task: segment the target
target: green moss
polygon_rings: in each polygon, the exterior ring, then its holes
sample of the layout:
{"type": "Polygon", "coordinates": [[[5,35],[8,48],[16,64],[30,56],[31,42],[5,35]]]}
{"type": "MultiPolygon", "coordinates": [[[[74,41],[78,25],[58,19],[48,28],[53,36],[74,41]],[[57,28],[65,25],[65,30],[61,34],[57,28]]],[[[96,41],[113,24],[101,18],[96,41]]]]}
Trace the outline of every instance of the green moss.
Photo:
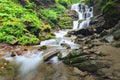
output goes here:
{"type": "Polygon", "coordinates": [[[106,24],[110,26],[114,26],[119,20],[120,18],[119,14],[120,16],[120,12],[119,7],[120,3],[117,3],[113,1],[109,1],[109,3],[108,1],[104,7],[103,5],[102,12],[106,21],[106,24]]]}
{"type": "Polygon", "coordinates": [[[113,2],[108,2],[102,9],[102,12],[103,14],[108,13],[106,12],[110,10],[108,9],[113,9],[115,7],[115,3],[113,2]]]}
{"type": "Polygon", "coordinates": [[[58,24],[60,27],[60,28],[65,29],[73,28],[72,27],[72,22],[73,22],[71,18],[67,16],[64,15],[64,16],[59,17],[58,24]]]}
{"type": "Polygon", "coordinates": [[[49,31],[52,27],[48,24],[43,24],[41,28],[42,31],[43,29],[43,31],[48,29],[49,31]]]}
{"type": "Polygon", "coordinates": [[[45,50],[47,49],[47,46],[44,45],[40,47],[40,49],[45,50]]]}
{"type": "MultiPolygon", "coordinates": [[[[47,29],[45,28],[49,28],[50,30],[51,26],[49,24],[44,26],[43,28],[42,26],[43,22],[42,19],[40,19],[35,9],[36,9],[36,5],[32,2],[31,2],[28,0],[26,0],[26,5],[24,7],[21,5],[20,5],[18,0],[14,1],[10,0],[0,0],[0,38],[1,36],[0,41],[1,42],[12,44],[16,43],[21,45],[25,45],[38,44],[41,39],[42,41],[42,38],[39,38],[39,33],[40,35],[41,31],[47,29]]],[[[52,20],[56,19],[57,15],[55,14],[57,13],[52,10],[45,10],[43,14],[48,19],[52,20]],[[48,16],[47,13],[50,13],[48,16]]],[[[48,35],[46,36],[47,40],[49,38],[54,38],[49,35],[48,35]]]]}
{"type": "Polygon", "coordinates": [[[58,59],[62,59],[62,53],[59,53],[58,55],[58,59]]]}
{"type": "Polygon", "coordinates": [[[64,2],[68,4],[70,4],[80,2],[80,0],[55,0],[57,4],[59,2],[64,2]]]}
{"type": "Polygon", "coordinates": [[[53,20],[57,18],[57,15],[55,11],[48,9],[44,10],[41,10],[41,14],[47,17],[48,19],[53,20]]]}
{"type": "Polygon", "coordinates": [[[35,36],[28,33],[18,39],[18,44],[23,45],[38,44],[39,43],[39,39],[35,37],[35,36]]]}
{"type": "Polygon", "coordinates": [[[64,6],[58,3],[56,5],[51,7],[50,9],[55,11],[56,12],[58,13],[56,14],[60,14],[64,13],[64,12],[66,9],[64,6]]]}

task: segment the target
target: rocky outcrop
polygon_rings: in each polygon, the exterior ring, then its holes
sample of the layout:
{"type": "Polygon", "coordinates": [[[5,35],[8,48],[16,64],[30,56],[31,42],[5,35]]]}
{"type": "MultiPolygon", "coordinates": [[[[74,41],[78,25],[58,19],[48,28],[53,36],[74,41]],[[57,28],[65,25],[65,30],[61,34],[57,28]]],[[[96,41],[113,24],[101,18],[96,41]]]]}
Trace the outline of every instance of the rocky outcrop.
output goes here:
{"type": "MultiPolygon", "coordinates": [[[[75,50],[69,53],[69,55],[63,59],[63,62],[68,65],[76,67],[81,70],[84,71],[86,71],[92,74],[98,78],[96,79],[98,80],[107,80],[105,79],[112,80],[119,80],[120,76],[117,74],[120,74],[119,62],[120,60],[117,56],[119,55],[120,47],[120,20],[115,26],[109,27],[107,27],[105,26],[106,22],[103,16],[104,15],[100,15],[93,18],[92,19],[90,23],[90,27],[88,28],[81,29],[75,30],[68,32],[67,36],[76,35],[77,37],[75,41],[75,42],[79,44],[79,50],[75,50]]],[[[97,80],[95,79],[93,79],[93,80],[97,80]]]]}
{"type": "Polygon", "coordinates": [[[67,13],[65,14],[67,14],[71,17],[73,21],[78,20],[78,13],[74,10],[69,10],[65,12],[67,13]]]}
{"type": "MultiPolygon", "coordinates": [[[[79,37],[81,38],[78,37],[77,42],[79,45],[79,49],[77,50],[72,50],[68,55],[68,56],[63,59],[63,62],[68,65],[75,67],[83,71],[84,72],[86,71],[97,77],[97,79],[98,80],[107,80],[105,79],[112,80],[119,80],[120,76],[117,74],[120,74],[119,69],[120,71],[119,64],[120,66],[119,61],[120,61],[119,57],[116,56],[119,56],[120,47],[119,46],[119,40],[118,42],[114,41],[109,44],[105,42],[101,42],[101,38],[97,37],[95,36],[97,35],[91,35],[93,36],[81,37],[83,38],[79,37]]],[[[96,79],[92,79],[95,80],[96,80],[96,79]]],[[[108,40],[109,42],[109,39],[108,40]]]]}

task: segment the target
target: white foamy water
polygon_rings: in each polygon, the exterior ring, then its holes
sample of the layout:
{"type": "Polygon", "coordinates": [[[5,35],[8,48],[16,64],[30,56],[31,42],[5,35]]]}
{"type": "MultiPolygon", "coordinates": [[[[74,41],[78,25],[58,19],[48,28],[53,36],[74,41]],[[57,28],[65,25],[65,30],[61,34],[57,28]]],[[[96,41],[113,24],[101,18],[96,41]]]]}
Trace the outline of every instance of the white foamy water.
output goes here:
{"type": "Polygon", "coordinates": [[[73,29],[81,28],[79,29],[81,29],[89,26],[90,18],[93,17],[93,7],[89,7],[83,3],[76,3],[78,4],[74,4],[71,6],[71,10],[75,10],[78,14],[79,18],[77,21],[73,21],[73,29]],[[84,20],[80,23],[79,24],[79,20],[84,20]]]}
{"type": "Polygon", "coordinates": [[[43,60],[42,52],[43,54],[42,50],[41,52],[39,51],[34,50],[32,51],[28,51],[24,53],[22,54],[24,55],[12,57],[5,57],[5,59],[10,61],[13,65],[14,67],[15,65],[17,72],[15,73],[19,75],[15,75],[17,76],[17,80],[30,80],[30,76],[31,74],[35,75],[37,73],[37,69],[40,64],[43,60]]]}
{"type": "MultiPolygon", "coordinates": [[[[43,61],[43,52],[41,51],[36,50],[32,50],[32,51],[29,50],[25,52],[22,54],[24,55],[12,57],[8,57],[9,55],[6,57],[4,58],[10,61],[16,68],[15,67],[16,71],[17,71],[15,77],[17,78],[14,80],[46,80],[46,79],[46,74],[48,73],[44,74],[44,68],[44,67],[48,67],[41,64],[43,61]],[[38,67],[39,68],[42,67],[43,65],[43,69],[41,69],[40,73],[41,72],[43,76],[44,75],[45,76],[44,79],[40,79],[42,78],[40,77],[35,78],[37,73],[38,73],[38,67]],[[43,72],[42,72],[41,71],[43,71],[43,72]]],[[[78,47],[78,45],[73,42],[72,39],[65,37],[63,36],[66,35],[69,30],[61,30],[57,32],[55,32],[56,37],[55,39],[51,39],[43,41],[40,44],[40,46],[46,45],[49,46],[57,46],[56,49],[61,49],[61,51],[64,58],[69,52],[69,50],[66,50],[68,49],[62,47],[61,44],[62,43],[64,42],[71,46],[71,49],[77,49],[78,47]]],[[[79,20],[78,19],[77,21],[73,21],[73,29],[88,27],[89,25],[90,19],[93,15],[93,9],[91,6],[90,8],[86,5],[85,4],[81,4],[77,3],[78,4],[73,4],[71,8],[71,10],[74,10],[79,14],[79,20]],[[83,20],[81,24],[77,23],[79,22],[80,19],[81,20],[83,20]]],[[[65,67],[62,65],[58,64],[59,62],[58,57],[56,56],[51,59],[49,59],[53,61],[53,65],[56,70],[56,72],[55,72],[53,77],[52,80],[57,80],[57,79],[62,77],[63,78],[59,80],[70,80],[67,78],[70,78],[64,75],[67,75],[67,70],[66,72],[62,71],[62,70],[67,67],[65,67]],[[63,75],[61,76],[58,75],[60,74],[63,73],[63,75]]],[[[47,80],[51,80],[52,79],[47,79],[47,80]]],[[[54,68],[52,71],[53,72],[54,68]]],[[[9,54],[8,52],[7,54],[9,54]]],[[[45,71],[47,72],[47,70],[45,71]]]]}
{"type": "Polygon", "coordinates": [[[70,45],[72,50],[73,49],[74,49],[78,47],[78,45],[73,42],[72,42],[70,38],[64,37],[66,35],[69,30],[59,30],[61,31],[55,32],[56,38],[54,39],[46,40],[41,42],[40,44],[41,46],[45,45],[50,46],[60,46],[62,45],[60,44],[64,42],[70,45]]]}

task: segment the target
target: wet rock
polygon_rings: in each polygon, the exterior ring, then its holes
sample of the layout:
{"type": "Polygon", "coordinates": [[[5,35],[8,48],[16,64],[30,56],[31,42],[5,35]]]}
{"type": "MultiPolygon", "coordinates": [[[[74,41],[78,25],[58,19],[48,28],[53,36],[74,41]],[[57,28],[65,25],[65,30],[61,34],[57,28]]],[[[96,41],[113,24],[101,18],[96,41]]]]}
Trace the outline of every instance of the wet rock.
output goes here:
{"type": "Polygon", "coordinates": [[[94,72],[98,69],[98,66],[97,66],[95,61],[90,62],[92,61],[87,61],[80,63],[72,65],[80,69],[81,70],[85,71],[94,72]]]}
{"type": "Polygon", "coordinates": [[[119,80],[120,78],[120,71],[119,70],[115,70],[107,68],[103,68],[97,71],[97,75],[101,76],[101,77],[110,79],[111,80],[119,80]]]}
{"type": "Polygon", "coordinates": [[[89,61],[85,61],[81,63],[75,64],[72,65],[74,66],[80,69],[80,70],[92,72],[96,72],[97,70],[102,68],[107,67],[109,66],[107,62],[100,61],[92,60],[87,60],[89,61]]]}
{"type": "Polygon", "coordinates": [[[120,30],[116,30],[113,34],[115,40],[120,40],[120,30]]]}
{"type": "Polygon", "coordinates": [[[104,41],[110,43],[114,41],[114,36],[112,35],[108,36],[104,36],[102,39],[102,41],[104,41]]]}
{"type": "Polygon", "coordinates": [[[118,23],[112,28],[111,33],[111,34],[120,29],[120,21],[118,21],[118,23]]]}
{"type": "Polygon", "coordinates": [[[95,75],[90,74],[86,76],[85,76],[84,80],[100,80],[98,79],[94,76],[95,75]]]}
{"type": "Polygon", "coordinates": [[[102,37],[110,33],[109,32],[108,30],[104,30],[100,33],[100,37],[102,37]]]}
{"type": "Polygon", "coordinates": [[[95,21],[91,20],[90,23],[90,25],[94,25],[94,24],[98,23],[98,20],[93,20],[95,21]]]}
{"type": "Polygon", "coordinates": [[[79,29],[71,31],[66,34],[70,35],[79,35],[86,36],[93,35],[94,32],[92,28],[88,27],[88,28],[79,29]]]}
{"type": "Polygon", "coordinates": [[[68,58],[64,59],[64,61],[63,62],[67,64],[69,64],[80,63],[89,59],[87,58],[89,57],[83,56],[77,56],[79,57],[68,58]]]}
{"type": "Polygon", "coordinates": [[[88,48],[91,49],[91,48],[95,46],[93,45],[95,44],[92,43],[88,44],[88,48]]]}
{"type": "Polygon", "coordinates": [[[57,50],[52,50],[54,51],[51,51],[43,55],[44,62],[45,61],[47,61],[58,54],[59,53],[61,52],[57,50]]]}
{"type": "Polygon", "coordinates": [[[97,51],[93,53],[95,53],[95,54],[101,57],[105,56],[109,55],[108,54],[100,52],[101,51],[97,51]]]}
{"type": "Polygon", "coordinates": [[[13,52],[11,52],[10,56],[13,57],[15,57],[17,55],[13,52]]]}
{"type": "Polygon", "coordinates": [[[111,76],[112,72],[112,71],[107,68],[101,68],[103,69],[99,69],[97,72],[98,75],[102,77],[105,77],[108,76],[106,77],[111,76]]]}
{"type": "Polygon", "coordinates": [[[75,67],[74,68],[74,73],[79,75],[83,77],[87,75],[87,72],[84,72],[75,67]]]}
{"type": "Polygon", "coordinates": [[[74,10],[69,10],[65,13],[67,14],[71,17],[73,21],[78,20],[78,13],[74,10]]]}
{"type": "Polygon", "coordinates": [[[119,42],[115,42],[111,45],[118,48],[120,47],[120,42],[118,41],[119,42]]]}
{"type": "Polygon", "coordinates": [[[70,49],[72,47],[64,41],[62,41],[64,42],[60,44],[62,47],[67,47],[65,48],[70,49]]]}

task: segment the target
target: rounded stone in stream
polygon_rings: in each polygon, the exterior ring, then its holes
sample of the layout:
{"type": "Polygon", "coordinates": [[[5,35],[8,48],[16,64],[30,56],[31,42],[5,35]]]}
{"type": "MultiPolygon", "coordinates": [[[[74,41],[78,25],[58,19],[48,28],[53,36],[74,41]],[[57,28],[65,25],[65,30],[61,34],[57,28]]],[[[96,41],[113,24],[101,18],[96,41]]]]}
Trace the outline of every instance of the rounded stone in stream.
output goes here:
{"type": "Polygon", "coordinates": [[[15,57],[17,55],[13,52],[11,52],[10,56],[13,57],[15,57]]]}
{"type": "Polygon", "coordinates": [[[67,49],[71,49],[71,46],[68,44],[64,42],[66,41],[64,41],[60,44],[62,47],[66,47],[67,49]]]}

